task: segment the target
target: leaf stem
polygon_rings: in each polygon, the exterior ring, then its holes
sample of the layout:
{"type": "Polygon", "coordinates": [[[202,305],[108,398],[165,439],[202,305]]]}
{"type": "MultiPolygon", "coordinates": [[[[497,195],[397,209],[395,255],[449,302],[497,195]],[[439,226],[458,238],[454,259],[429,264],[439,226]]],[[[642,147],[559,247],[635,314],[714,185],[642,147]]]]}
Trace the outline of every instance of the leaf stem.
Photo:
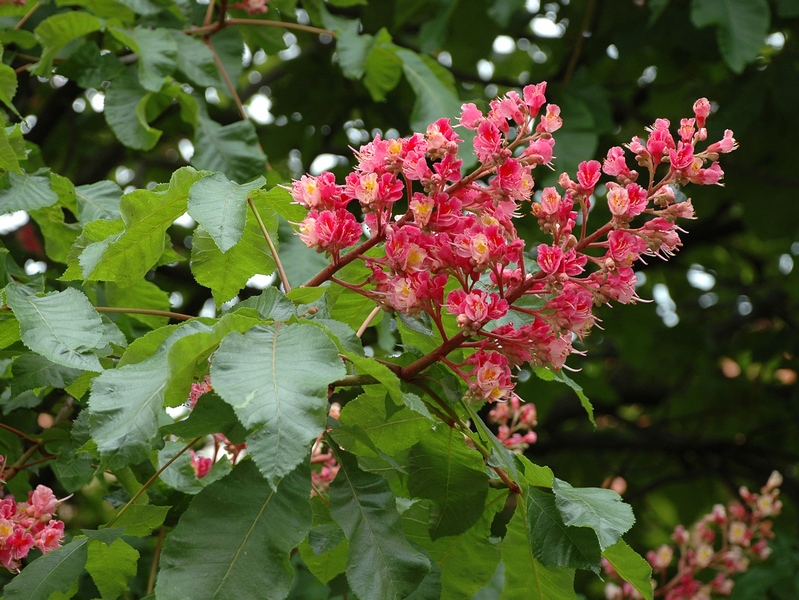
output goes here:
{"type": "Polygon", "coordinates": [[[150,570],[146,592],[147,596],[153,592],[158,569],[159,560],[165,534],[165,527],[161,526],[155,548],[150,570]]]}
{"type": "Polygon", "coordinates": [[[23,432],[10,426],[0,422],[0,428],[4,429],[22,438],[35,443],[38,443],[38,439],[30,436],[23,432]]]}
{"type": "Polygon", "coordinates": [[[248,204],[252,210],[263,235],[269,247],[284,288],[285,293],[289,293],[291,290],[289,280],[270,235],[251,197],[248,197],[248,204]]]}
{"type": "Polygon", "coordinates": [[[160,475],[164,471],[180,456],[192,447],[196,443],[205,436],[198,436],[186,444],[180,451],[153,474],[130,499],[110,521],[107,525],[109,527],[115,523],[141,495],[145,493],[146,491],[160,475]]]}
{"type": "Polygon", "coordinates": [[[167,311],[129,307],[110,307],[96,306],[95,311],[103,313],[113,313],[140,314],[164,317],[176,320],[182,320],[184,321],[196,318],[195,316],[167,311]]]}
{"type": "Polygon", "coordinates": [[[14,27],[13,30],[20,30],[25,23],[41,5],[40,0],[33,5],[30,9],[20,20],[14,27]]]}
{"type": "Polygon", "coordinates": [[[229,76],[220,58],[207,35],[204,39],[212,54],[218,70],[224,81],[226,86],[232,97],[243,120],[249,120],[249,117],[244,108],[235,86],[229,76]]]}
{"type": "Polygon", "coordinates": [[[312,33],[329,35],[334,38],[336,35],[334,31],[322,28],[297,23],[269,20],[238,18],[231,18],[226,21],[226,25],[244,25],[267,26],[279,27],[312,33]]]}
{"type": "Polygon", "coordinates": [[[356,333],[357,338],[361,338],[363,334],[369,326],[372,321],[382,309],[381,305],[377,305],[369,314],[361,325],[356,333]]]}

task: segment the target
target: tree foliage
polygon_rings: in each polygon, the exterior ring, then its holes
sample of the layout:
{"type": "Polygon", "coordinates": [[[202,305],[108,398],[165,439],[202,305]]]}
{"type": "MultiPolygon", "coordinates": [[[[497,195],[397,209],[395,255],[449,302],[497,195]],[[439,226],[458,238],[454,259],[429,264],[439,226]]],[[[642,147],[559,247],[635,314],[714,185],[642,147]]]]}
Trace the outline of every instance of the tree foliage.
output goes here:
{"type": "MultiPolygon", "coordinates": [[[[4,598],[497,598],[563,599],[599,595],[602,558],[647,599],[652,597],[649,567],[640,554],[667,540],[672,526],[707,511],[743,484],[758,488],[774,468],[784,473],[788,512],[773,559],[740,578],[735,598],[794,598],[799,549],[788,529],[796,520],[796,408],[799,224],[795,209],[796,172],[790,143],[799,133],[794,113],[799,101],[799,4],[794,0],[452,1],[396,0],[210,0],[33,0],[0,4],[0,100],[5,108],[0,137],[0,212],[4,213],[0,268],[3,309],[0,313],[0,445],[7,490],[21,500],[41,482],[72,498],[61,507],[68,534],[63,547],[36,558],[33,550],[19,575],[0,575],[4,598]],[[307,212],[282,188],[306,172],[348,173],[354,149],[375,137],[403,137],[441,117],[456,117],[464,101],[484,107],[497,95],[546,79],[565,126],[556,133],[557,173],[536,172],[537,190],[642,131],[659,116],[676,121],[698,96],[712,100],[711,140],[733,128],[742,149],[725,163],[726,187],[692,192],[698,216],[677,259],[645,268],[637,292],[653,302],[600,311],[603,330],[582,341],[570,374],[525,366],[515,391],[538,408],[537,441],[520,457],[499,441],[486,407],[461,402],[467,388],[444,365],[431,366],[418,381],[404,381],[382,361],[407,365],[441,345],[443,332],[424,320],[381,311],[350,288],[368,271],[354,262],[336,274],[344,285],[315,285],[329,261],[305,247],[294,233],[307,212]],[[229,454],[198,479],[202,447],[229,454]],[[191,410],[181,406],[208,376],[214,387],[191,410]],[[334,463],[339,470],[327,493],[314,477],[334,463]],[[337,420],[328,417],[331,400],[343,406],[337,420]],[[470,421],[468,437],[452,425],[470,421]]],[[[519,226],[520,237],[536,239],[535,219],[519,226]]]]}

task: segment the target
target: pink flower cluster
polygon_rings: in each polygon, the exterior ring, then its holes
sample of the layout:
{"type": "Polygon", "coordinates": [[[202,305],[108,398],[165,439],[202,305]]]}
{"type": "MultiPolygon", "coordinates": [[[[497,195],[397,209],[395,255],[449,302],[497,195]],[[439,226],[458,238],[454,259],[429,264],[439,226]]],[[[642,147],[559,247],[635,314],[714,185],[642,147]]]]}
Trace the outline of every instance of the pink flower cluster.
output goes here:
{"type": "MultiPolygon", "coordinates": [[[[318,438],[312,447],[311,458],[312,469],[311,473],[312,489],[311,496],[328,492],[330,484],[335,478],[338,472],[340,467],[334,455],[327,446],[322,434],[318,438]]],[[[329,416],[335,419],[339,418],[341,407],[336,401],[330,404],[329,412],[329,416]]]]}
{"type": "MultiPolygon", "coordinates": [[[[730,596],[735,583],[732,577],[747,570],[752,559],[764,560],[772,553],[767,541],[774,537],[771,519],[781,513],[782,503],[779,499],[782,476],[774,471],[759,493],[753,493],[743,486],[739,492],[742,502],[732,500],[726,508],[719,503],[688,530],[682,525],[677,526],[672,535],[673,545],[663,544],[658,550],[647,552],[647,558],[658,581],[654,596],[668,600],[709,600],[712,596],[730,596]],[[676,571],[671,567],[677,557],[676,571]]],[[[628,583],[607,583],[604,596],[609,600],[641,599],[640,594],[628,583]]],[[[612,578],[618,578],[609,563],[604,563],[605,570],[612,578]]]]}
{"type": "Polygon", "coordinates": [[[716,184],[723,174],[717,162],[720,153],[730,152],[737,146],[730,132],[703,151],[696,146],[707,138],[705,123],[711,107],[707,99],[696,101],[693,118],[682,120],[676,139],[670,132],[668,120],[657,119],[645,140],[634,138],[628,146],[611,148],[604,161],[581,162],[574,182],[565,172],[558,179],[559,188],[547,187],[534,199],[534,169],[552,162],[555,141],[552,135],[563,125],[558,106],[545,103],[546,82],[492,100],[485,115],[475,104],[463,104],[459,125],[474,132],[473,151],[480,163],[465,175],[459,155],[463,142],[448,119],[443,118],[407,138],[383,140],[379,136],[356,152],[358,164],[342,186],[331,173],[302,177],[290,188],[294,200],[310,210],[299,226],[299,237],[310,247],[330,255],[334,268],[360,257],[372,272],[365,282],[336,281],[390,309],[409,314],[428,313],[447,344],[448,338],[442,319],[451,313],[460,329],[459,346],[476,352],[460,365],[440,358],[468,383],[473,397],[493,402],[513,396],[511,369],[526,362],[559,370],[574,350],[573,341],[586,335],[596,323],[593,308],[612,301],[627,303],[636,301],[634,265],[643,255],[669,257],[681,244],[677,219],[694,217],[691,200],[678,201],[677,189],[689,183],[716,184]],[[518,237],[513,220],[531,211],[549,241],[529,249],[536,263],[525,263],[525,242],[518,237]],[[589,234],[589,208],[603,192],[612,218],[589,234]],[[366,228],[346,207],[357,202],[366,228]],[[345,251],[359,243],[364,229],[370,234],[364,248],[345,251]],[[365,253],[382,241],[384,252],[380,257],[365,253]],[[628,150],[640,169],[629,168],[628,150]],[[647,172],[648,183],[639,183],[640,171],[647,172]],[[598,190],[603,173],[609,180],[598,190]]]}
{"type": "MultiPolygon", "coordinates": [[[[60,502],[55,496],[51,489],[41,484],[28,494],[28,502],[16,502],[12,495],[0,498],[0,565],[12,572],[18,572],[22,560],[32,548],[36,547],[43,553],[47,553],[60,547],[64,534],[64,522],[53,518],[56,509],[60,502]]],[[[0,456],[0,475],[5,460],[0,456]]]]}
{"type": "Polygon", "coordinates": [[[498,426],[497,437],[506,447],[515,452],[522,453],[532,444],[537,441],[537,435],[532,429],[537,423],[537,412],[534,403],[522,403],[519,397],[515,395],[506,402],[500,402],[493,405],[488,415],[488,422],[498,426]]]}

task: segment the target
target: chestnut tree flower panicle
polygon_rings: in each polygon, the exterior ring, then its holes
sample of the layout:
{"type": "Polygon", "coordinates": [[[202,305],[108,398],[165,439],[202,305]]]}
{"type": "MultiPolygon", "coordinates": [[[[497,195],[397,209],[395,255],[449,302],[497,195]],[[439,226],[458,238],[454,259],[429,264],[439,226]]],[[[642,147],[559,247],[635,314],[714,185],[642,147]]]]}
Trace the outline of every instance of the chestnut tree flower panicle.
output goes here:
{"type": "MultiPolygon", "coordinates": [[[[50,488],[39,484],[34,490],[30,491],[26,502],[17,502],[13,496],[4,496],[0,487],[0,566],[12,572],[18,572],[22,561],[33,547],[45,554],[60,547],[64,534],[64,522],[54,517],[56,509],[63,500],[58,500],[50,488]]],[[[2,476],[5,465],[5,457],[0,456],[0,481],[4,481],[2,476]]]]}
{"type": "Polygon", "coordinates": [[[615,302],[624,304],[637,301],[634,267],[644,256],[670,257],[681,246],[679,220],[694,218],[693,205],[679,190],[688,184],[718,184],[723,175],[718,156],[738,147],[730,131],[703,150],[710,104],[704,97],[693,105],[694,118],[682,119],[675,135],[668,120],[656,119],[644,140],[636,137],[625,147],[612,147],[603,161],[581,162],[574,178],[563,172],[557,186],[535,191],[535,168],[551,165],[556,144],[553,135],[563,124],[558,105],[546,103],[546,82],[492,100],[486,114],[473,104],[464,104],[456,126],[444,117],[429,125],[425,132],[398,139],[376,138],[356,151],[357,165],[340,185],[330,172],[300,177],[291,188],[292,199],[310,210],[299,226],[299,237],[307,246],[327,254],[332,262],[327,278],[353,260],[361,259],[372,273],[365,281],[352,283],[335,280],[385,307],[412,316],[427,313],[444,340],[440,354],[431,360],[441,360],[467,382],[472,398],[492,402],[514,398],[513,369],[524,363],[560,370],[574,351],[573,341],[585,337],[597,322],[594,307],[615,302]],[[519,238],[514,222],[528,213],[535,217],[545,240],[533,244],[519,238]],[[601,181],[611,220],[589,229],[589,208],[600,200],[596,191],[601,181]],[[463,171],[465,142],[455,128],[472,131],[471,149],[478,162],[471,170],[463,171]],[[453,362],[446,355],[459,346],[474,352],[461,362],[453,362]],[[370,239],[358,247],[363,233],[354,212],[361,212],[370,239]],[[382,243],[383,253],[367,252],[382,243]],[[446,326],[453,316],[458,330],[446,326]]]}
{"type": "MultiPolygon", "coordinates": [[[[735,584],[734,576],[748,570],[751,561],[764,561],[772,552],[767,542],[774,537],[771,519],[781,513],[782,503],[779,497],[782,477],[776,470],[757,494],[743,487],[739,490],[740,501],[734,499],[726,507],[719,503],[689,529],[679,524],[672,534],[673,545],[663,544],[656,550],[647,552],[646,558],[652,567],[655,580],[655,597],[667,600],[695,600],[729,596],[735,584]]],[[[636,600],[642,596],[626,582],[621,582],[608,562],[602,563],[611,581],[606,584],[605,593],[607,600],[636,600]]]]}

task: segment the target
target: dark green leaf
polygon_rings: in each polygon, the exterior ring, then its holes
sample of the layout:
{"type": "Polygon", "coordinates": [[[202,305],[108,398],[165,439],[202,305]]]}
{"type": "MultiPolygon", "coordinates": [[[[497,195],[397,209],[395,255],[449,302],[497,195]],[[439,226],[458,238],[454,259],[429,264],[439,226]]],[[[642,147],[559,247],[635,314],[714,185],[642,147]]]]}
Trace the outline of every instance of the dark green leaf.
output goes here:
{"type": "Polygon", "coordinates": [[[578,527],[587,527],[594,530],[600,543],[600,548],[604,550],[615,544],[634,524],[635,520],[631,506],[623,502],[620,496],[612,490],[599,488],[575,488],[566,482],[555,478],[552,485],[556,500],[556,505],[566,525],[578,527]]]}
{"type": "Polygon", "coordinates": [[[235,309],[246,308],[251,308],[256,310],[263,319],[272,319],[275,321],[286,321],[296,314],[296,310],[294,305],[280,290],[275,287],[268,287],[261,292],[261,294],[249,298],[236,305],[235,309]]]}
{"type": "Polygon", "coordinates": [[[176,30],[170,30],[177,47],[177,68],[181,71],[194,83],[202,87],[223,87],[224,83],[221,78],[212,53],[208,46],[200,39],[176,30]]]}
{"type": "Polygon", "coordinates": [[[17,90],[17,77],[14,69],[3,63],[0,63],[0,99],[7,108],[20,118],[22,117],[12,102],[17,90]]]}
{"type": "Polygon", "coordinates": [[[115,182],[104,180],[92,184],[77,186],[75,189],[79,222],[84,224],[98,219],[113,220],[120,217],[119,206],[122,195],[122,190],[115,182]]]}
{"type": "Polygon", "coordinates": [[[393,43],[390,35],[384,27],[378,33],[366,59],[363,82],[375,102],[383,102],[386,98],[386,94],[395,88],[399,82],[403,71],[403,63],[396,53],[397,48],[393,43]]]}
{"type": "Polygon", "coordinates": [[[327,413],[327,385],[346,374],[335,346],[323,332],[314,326],[277,324],[273,326],[257,326],[243,334],[234,332],[224,339],[215,354],[211,368],[212,383],[216,392],[233,407],[242,423],[251,431],[247,439],[249,453],[269,482],[273,484],[290,472],[306,457],[311,444],[324,429],[327,413]]]}
{"type": "Polygon", "coordinates": [[[247,433],[238,420],[230,405],[221,400],[218,395],[210,393],[203,396],[187,419],[162,427],[161,432],[166,435],[173,435],[187,439],[219,433],[221,433],[235,443],[242,443],[247,433]]]}
{"type": "Polygon", "coordinates": [[[114,53],[102,54],[98,45],[92,41],[88,41],[72,52],[68,60],[64,63],[59,65],[56,70],[59,74],[74,80],[82,88],[99,87],[106,81],[110,81],[116,78],[124,69],[124,65],[114,53]]]}
{"type": "MultiPolygon", "coordinates": [[[[168,294],[152,283],[143,279],[128,288],[123,288],[112,282],[108,282],[105,287],[105,298],[108,306],[124,308],[137,308],[153,310],[169,311],[170,307],[168,294]]],[[[145,314],[131,313],[130,317],[144,324],[152,329],[156,329],[169,323],[167,317],[145,314]]]]}
{"type": "Polygon", "coordinates": [[[712,24],[718,26],[717,35],[719,49],[725,61],[732,71],[739,74],[743,72],[745,66],[756,58],[762,48],[769,30],[770,18],[770,10],[767,0],[691,0],[691,20],[696,27],[701,28],[712,24]]]}
{"type": "Polygon", "coordinates": [[[330,486],[330,513],[344,531],[350,546],[350,553],[347,565],[347,579],[354,592],[361,598],[378,598],[388,600],[398,600],[411,594],[419,585],[430,570],[430,563],[426,556],[412,546],[402,532],[394,495],[385,479],[379,476],[359,470],[355,457],[343,452],[337,452],[340,468],[336,478],[330,486]]]}
{"type": "Polygon", "coordinates": [[[207,487],[196,496],[165,544],[155,591],[159,600],[196,600],[236,598],[285,598],[291,586],[293,571],[289,563],[289,554],[306,535],[311,525],[311,513],[309,504],[310,480],[307,467],[303,466],[271,485],[264,480],[252,462],[246,461],[237,466],[229,476],[207,487]]]}
{"type": "Polygon", "coordinates": [[[442,117],[455,118],[460,111],[461,104],[454,90],[448,85],[441,81],[419,55],[406,49],[396,51],[397,56],[402,60],[404,73],[416,95],[416,101],[411,117],[411,129],[418,131],[424,131],[429,124],[442,117]]]}
{"type": "Polygon", "coordinates": [[[115,78],[107,88],[103,111],[106,121],[119,141],[129,148],[140,150],[148,150],[154,147],[163,132],[149,126],[146,112],[147,104],[151,97],[150,93],[142,87],[138,80],[135,69],[131,67],[126,70],[124,74],[115,78]]]}
{"type": "Polygon", "coordinates": [[[529,538],[535,556],[544,566],[578,568],[599,572],[600,564],[600,547],[595,532],[588,527],[572,527],[565,524],[556,505],[556,497],[551,493],[532,487],[526,493],[526,504],[529,538]]]}
{"type": "Polygon", "coordinates": [[[112,28],[110,31],[114,37],[132,49],[139,57],[138,66],[139,82],[144,89],[153,92],[160,91],[168,76],[172,75],[177,66],[178,44],[173,36],[172,31],[164,28],[153,29],[138,27],[132,30],[124,30],[120,28],[112,28]]]}
{"type": "Polygon", "coordinates": [[[239,121],[223,126],[201,114],[198,118],[194,141],[195,152],[191,161],[195,168],[222,172],[230,179],[236,181],[247,181],[264,173],[266,158],[259,145],[254,126],[251,121],[239,121]]]}
{"type": "Polygon", "coordinates": [[[54,387],[62,389],[70,385],[83,371],[54,363],[42,356],[31,354],[26,354],[17,358],[12,365],[12,373],[11,392],[13,397],[23,391],[44,387],[54,387]]]}
{"type": "Polygon", "coordinates": [[[408,460],[408,489],[413,497],[426,498],[436,503],[430,513],[430,535],[433,542],[440,537],[461,534],[471,527],[482,515],[488,489],[488,478],[482,458],[478,452],[467,447],[462,434],[451,428],[440,427],[439,430],[430,431],[412,450],[408,460]]]}
{"type": "Polygon", "coordinates": [[[114,526],[118,528],[125,527],[125,535],[144,537],[149,535],[151,531],[162,525],[171,506],[159,506],[143,504],[131,504],[126,507],[124,512],[117,518],[113,522],[114,526]]]}

